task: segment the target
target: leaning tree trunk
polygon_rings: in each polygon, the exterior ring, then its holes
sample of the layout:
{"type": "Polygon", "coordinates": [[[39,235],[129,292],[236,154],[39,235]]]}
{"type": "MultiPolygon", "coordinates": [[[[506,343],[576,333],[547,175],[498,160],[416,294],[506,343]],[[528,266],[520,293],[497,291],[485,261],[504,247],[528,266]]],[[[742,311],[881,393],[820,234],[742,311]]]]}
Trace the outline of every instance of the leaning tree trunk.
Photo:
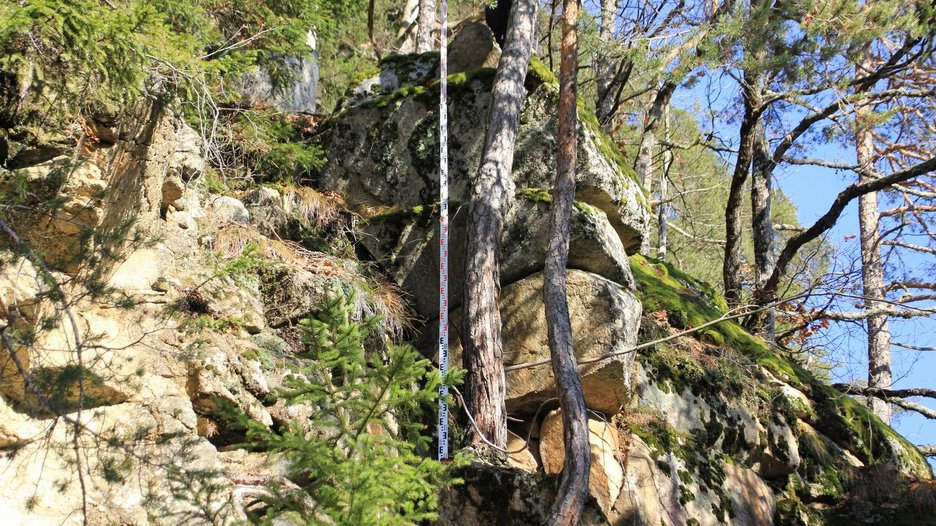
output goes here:
{"type": "Polygon", "coordinates": [[[755,87],[759,82],[756,74],[746,72],[742,89],[744,112],[739,135],[739,149],[727,199],[725,216],[726,238],[723,268],[723,275],[725,298],[730,308],[740,307],[742,300],[741,292],[743,283],[742,262],[742,223],[741,219],[743,189],[749,174],[753,155],[755,132],[760,116],[759,112],[760,98],[755,87]]]}
{"type": "Polygon", "coordinates": [[[466,260],[463,337],[464,365],[467,372],[467,408],[478,426],[471,438],[472,444],[484,447],[485,438],[501,449],[505,447],[507,438],[505,400],[505,376],[502,360],[501,321],[498,309],[499,287],[499,269],[497,254],[504,216],[512,200],[514,189],[511,172],[520,111],[526,97],[524,82],[532,52],[537,0],[516,0],[513,6],[507,38],[494,81],[489,123],[479,172],[472,182],[466,260]]]}
{"type": "Polygon", "coordinates": [[[549,220],[550,228],[549,244],[545,264],[544,298],[551,360],[562,411],[565,457],[559,491],[550,514],[549,525],[576,525],[587,498],[590,463],[590,449],[585,401],[573,347],[573,338],[566,293],[566,269],[570,239],[570,226],[575,187],[577,151],[577,36],[578,0],[564,0],[563,5],[560,75],[557,174],[549,220]]]}
{"type": "Polygon", "coordinates": [[[436,4],[435,0],[419,0],[419,10],[417,24],[416,53],[425,53],[433,50],[433,32],[436,22],[436,14],[435,12],[436,4]]]}
{"type": "MultiPolygon", "coordinates": [[[[879,228],[880,215],[878,204],[877,192],[871,192],[859,197],[859,226],[863,293],[866,309],[872,311],[886,307],[882,302],[885,298],[885,285],[880,249],[881,238],[879,228]]],[[[868,387],[874,388],[889,389],[892,383],[889,323],[888,315],[884,313],[870,314],[866,321],[868,349],[868,387]]],[[[873,137],[871,131],[871,107],[867,104],[859,104],[856,108],[856,150],[858,163],[860,167],[859,184],[867,182],[874,178],[873,147],[873,137]]],[[[887,401],[874,397],[868,397],[869,405],[873,413],[889,425],[891,418],[891,406],[887,401]]],[[[872,66],[865,57],[862,65],[865,71],[870,71],[872,66]]],[[[870,50],[866,50],[866,58],[870,54],[870,50]]]]}

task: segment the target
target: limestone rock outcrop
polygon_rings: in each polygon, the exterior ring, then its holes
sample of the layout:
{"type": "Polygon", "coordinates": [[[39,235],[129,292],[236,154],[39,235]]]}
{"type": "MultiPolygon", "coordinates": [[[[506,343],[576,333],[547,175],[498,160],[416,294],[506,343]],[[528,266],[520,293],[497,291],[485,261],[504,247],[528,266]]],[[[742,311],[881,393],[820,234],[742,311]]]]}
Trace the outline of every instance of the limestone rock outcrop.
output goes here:
{"type": "MultiPolygon", "coordinates": [[[[0,249],[0,488],[0,523],[36,525],[109,524],[238,524],[247,521],[245,495],[252,488],[292,484],[287,460],[238,449],[246,434],[237,412],[270,429],[299,421],[305,432],[318,408],[311,404],[287,404],[280,393],[309,364],[299,320],[316,314],[330,291],[342,290],[355,298],[353,317],[383,314],[374,343],[409,337],[430,355],[437,304],[437,207],[436,55],[387,58],[378,76],[360,85],[318,136],[329,157],[319,175],[320,188],[269,184],[216,196],[198,179],[205,168],[198,135],[156,102],[134,107],[97,133],[107,139],[73,157],[56,145],[19,149],[0,175],[0,191],[26,190],[30,212],[9,222],[40,257],[5,237],[0,249]]],[[[570,313],[593,437],[591,495],[580,524],[768,525],[798,524],[840,513],[855,502],[847,497],[868,471],[901,487],[931,483],[932,471],[917,449],[865,409],[729,321],[678,336],[724,315],[723,301],[713,289],[669,265],[632,255],[649,216],[644,197],[614,145],[583,112],[568,282],[570,313]]],[[[508,371],[509,455],[502,459],[476,458],[453,469],[465,483],[442,488],[438,525],[539,524],[546,522],[564,456],[553,373],[545,363],[508,371]]],[[[555,168],[555,85],[541,66],[533,63],[513,174],[517,194],[503,229],[501,301],[505,365],[545,362],[549,356],[541,289],[549,191],[555,168]]],[[[452,158],[452,362],[458,363],[459,310],[468,181],[479,161],[493,70],[482,67],[452,75],[452,158]]],[[[879,506],[876,524],[890,524],[901,510],[879,506]]],[[[493,55],[468,55],[465,64],[487,66],[493,55]]],[[[479,27],[464,42],[488,38],[479,27]]],[[[374,433],[395,433],[390,423],[374,433]]]]}
{"type": "MultiPolygon", "coordinates": [[[[327,124],[323,139],[328,155],[328,161],[320,174],[322,188],[344,195],[350,204],[372,209],[428,206],[438,200],[438,85],[431,82],[437,56],[419,55],[410,57],[395,57],[384,62],[377,84],[362,86],[357,97],[346,102],[341,111],[327,124]],[[349,156],[341,152],[357,152],[349,156]]],[[[577,180],[577,199],[603,211],[626,249],[638,247],[649,217],[646,198],[615,146],[587,115],[580,120],[577,180]]],[[[464,204],[468,201],[468,182],[479,166],[494,69],[481,68],[452,77],[449,84],[449,154],[450,200],[464,204]]],[[[541,65],[531,70],[527,80],[528,94],[521,116],[512,175],[516,190],[551,188],[555,172],[556,118],[554,108],[558,93],[552,77],[541,65]]]]}

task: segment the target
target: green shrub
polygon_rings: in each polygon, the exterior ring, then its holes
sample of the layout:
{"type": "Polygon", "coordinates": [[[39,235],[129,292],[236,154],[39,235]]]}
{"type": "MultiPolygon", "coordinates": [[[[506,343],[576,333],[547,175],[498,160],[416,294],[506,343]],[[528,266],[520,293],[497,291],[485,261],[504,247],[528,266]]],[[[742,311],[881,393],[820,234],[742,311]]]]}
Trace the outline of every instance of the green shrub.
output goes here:
{"type": "Polygon", "coordinates": [[[320,523],[325,515],[336,524],[417,524],[434,518],[440,485],[449,481],[443,464],[420,455],[430,449],[431,440],[422,421],[425,410],[435,407],[439,380],[430,363],[409,346],[389,345],[383,353],[366,347],[379,321],[376,317],[360,322],[354,320],[353,299],[336,293],[328,298],[319,317],[302,321],[302,332],[308,361],[301,374],[293,376],[284,395],[291,403],[303,402],[318,409],[311,422],[294,422],[286,429],[274,432],[255,422],[248,423],[248,437],[272,452],[283,453],[290,463],[291,479],[305,481],[302,488],[317,504],[314,509],[301,505],[302,497],[284,494],[257,520],[265,524],[278,516],[300,514],[307,523],[320,523]]]}

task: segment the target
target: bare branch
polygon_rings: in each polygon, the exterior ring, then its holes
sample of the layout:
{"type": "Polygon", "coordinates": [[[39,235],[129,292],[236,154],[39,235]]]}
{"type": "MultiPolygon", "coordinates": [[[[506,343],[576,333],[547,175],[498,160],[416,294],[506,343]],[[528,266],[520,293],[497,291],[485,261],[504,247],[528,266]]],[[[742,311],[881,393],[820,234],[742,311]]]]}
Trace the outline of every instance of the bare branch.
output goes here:
{"type": "Polygon", "coordinates": [[[895,405],[904,409],[916,412],[929,419],[936,420],[936,411],[920,404],[902,399],[891,399],[890,402],[895,405]]]}
{"type": "Polygon", "coordinates": [[[706,243],[714,244],[724,246],[725,244],[725,240],[701,237],[696,236],[684,230],[678,226],[671,222],[667,222],[667,226],[671,228],[678,233],[690,240],[699,242],[706,243]]]}
{"type": "Polygon", "coordinates": [[[865,194],[881,190],[897,183],[904,182],[920,175],[936,170],[936,156],[928,160],[901,171],[864,183],[854,183],[838,194],[827,212],[809,228],[788,240],[778,257],[773,271],[764,286],[764,293],[767,298],[775,295],[781,280],[798,251],[807,243],[817,238],[833,226],[847,205],[856,198],[865,194]]]}
{"type": "Polygon", "coordinates": [[[782,161],[789,164],[796,165],[809,165],[842,170],[856,170],[860,167],[855,164],[850,164],[814,158],[805,158],[801,159],[788,156],[783,156],[782,161]]]}
{"type": "Polygon", "coordinates": [[[880,211],[880,216],[885,217],[903,214],[909,212],[936,212],[936,205],[928,205],[911,204],[903,206],[897,207],[888,210],[880,211]]]}
{"type": "Polygon", "coordinates": [[[897,342],[892,341],[891,344],[894,346],[900,347],[905,349],[918,351],[923,352],[936,352],[936,347],[919,346],[897,342]]]}
{"type": "Polygon", "coordinates": [[[890,305],[861,311],[837,312],[827,312],[823,314],[823,318],[836,321],[848,321],[863,320],[873,316],[882,314],[896,318],[907,319],[930,316],[936,313],[936,308],[924,309],[919,308],[909,309],[904,309],[890,305]]]}
{"type": "Polygon", "coordinates": [[[876,388],[844,383],[837,383],[832,385],[835,389],[848,394],[859,394],[863,396],[873,396],[884,399],[897,398],[905,398],[919,396],[936,399],[936,390],[928,388],[887,389],[883,388],[876,388]]]}
{"type": "Polygon", "coordinates": [[[930,247],[899,241],[885,240],[881,243],[885,245],[895,246],[929,254],[936,255],[936,249],[930,247]]]}

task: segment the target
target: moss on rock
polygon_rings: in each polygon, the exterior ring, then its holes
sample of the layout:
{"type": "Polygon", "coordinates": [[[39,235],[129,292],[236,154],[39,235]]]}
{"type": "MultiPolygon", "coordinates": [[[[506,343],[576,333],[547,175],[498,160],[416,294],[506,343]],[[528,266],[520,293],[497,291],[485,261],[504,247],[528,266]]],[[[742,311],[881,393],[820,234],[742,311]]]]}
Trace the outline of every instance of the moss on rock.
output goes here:
{"type": "MultiPolygon", "coordinates": [[[[806,422],[866,464],[890,463],[907,473],[924,478],[932,477],[929,465],[914,446],[868,411],[866,407],[821,381],[800,366],[785,359],[772,350],[763,342],[732,321],[726,321],[711,326],[697,334],[697,338],[710,344],[735,350],[750,363],[756,365],[805,394],[813,403],[812,411],[807,412],[806,422]]],[[[668,264],[638,256],[631,256],[631,268],[638,286],[638,295],[643,303],[645,312],[665,312],[668,323],[679,330],[701,326],[726,314],[725,301],[711,286],[684,274],[668,264]]],[[[663,370],[671,381],[684,384],[694,391],[711,391],[712,381],[709,370],[693,366],[689,358],[674,355],[670,347],[658,346],[656,350],[646,353],[644,359],[658,372],[663,370]]],[[[794,408],[789,407],[788,416],[793,423],[796,418],[794,408]]],[[[774,399],[768,394],[765,399],[774,399]]]]}

